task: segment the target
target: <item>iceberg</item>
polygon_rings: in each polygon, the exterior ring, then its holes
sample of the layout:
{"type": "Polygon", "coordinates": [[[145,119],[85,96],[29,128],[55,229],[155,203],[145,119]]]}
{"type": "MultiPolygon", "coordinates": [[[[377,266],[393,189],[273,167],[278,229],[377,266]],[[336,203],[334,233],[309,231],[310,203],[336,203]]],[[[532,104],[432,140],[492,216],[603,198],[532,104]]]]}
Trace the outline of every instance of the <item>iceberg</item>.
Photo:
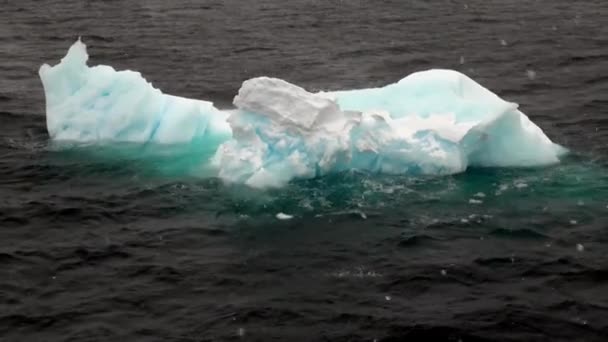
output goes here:
{"type": "Polygon", "coordinates": [[[190,99],[164,94],[149,83],[137,71],[115,71],[112,67],[103,65],[92,67],[87,66],[88,55],[85,44],[79,40],[70,47],[67,54],[58,65],[51,67],[45,64],[40,67],[39,74],[44,88],[46,101],[46,118],[47,128],[50,138],[57,141],[96,143],[116,142],[174,144],[200,141],[218,145],[231,136],[231,130],[226,120],[227,114],[216,109],[211,102],[190,99]]]}
{"type": "Polygon", "coordinates": [[[260,77],[244,81],[233,101],[235,110],[219,110],[210,102],[167,95],[155,88],[135,71],[115,71],[111,66],[87,66],[88,55],[84,44],[79,39],[57,66],[42,65],[39,73],[45,90],[47,129],[52,140],[100,144],[119,142],[166,144],[201,144],[215,153],[210,163],[222,180],[258,188],[281,187],[293,179],[310,178],[353,169],[385,174],[446,175],[465,171],[469,167],[501,167],[538,166],[556,163],[567,150],[552,142],[537,125],[518,109],[518,105],[504,100],[463,74],[455,71],[436,69],[414,73],[393,84],[378,88],[313,93],[281,79],[260,77]]]}

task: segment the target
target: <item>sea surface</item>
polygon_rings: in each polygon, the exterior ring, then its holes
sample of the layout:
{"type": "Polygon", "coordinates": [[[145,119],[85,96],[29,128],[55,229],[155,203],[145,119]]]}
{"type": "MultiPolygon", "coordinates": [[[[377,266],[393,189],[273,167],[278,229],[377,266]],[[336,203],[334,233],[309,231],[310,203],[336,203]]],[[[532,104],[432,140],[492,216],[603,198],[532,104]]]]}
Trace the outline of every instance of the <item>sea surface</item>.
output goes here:
{"type": "Polygon", "coordinates": [[[381,1],[341,0],[172,1],[160,0],[90,1],[74,0],[0,0],[0,341],[504,341],[608,341],[608,0],[391,0],[381,1]],[[453,176],[421,178],[373,175],[354,171],[306,181],[294,181],[283,189],[260,191],[222,184],[218,179],[200,177],[194,171],[200,157],[196,151],[149,151],[139,146],[78,147],[62,148],[50,143],[46,132],[44,93],[36,71],[42,63],[56,64],[79,35],[89,47],[90,63],[140,71],[152,84],[170,94],[209,100],[228,108],[242,81],[255,76],[277,76],[312,91],[375,87],[397,81],[412,72],[432,68],[451,68],[461,71],[508,100],[513,101],[556,142],[572,151],[557,165],[541,168],[475,169],[453,176]],[[277,213],[292,215],[290,220],[278,220],[277,213]]]}

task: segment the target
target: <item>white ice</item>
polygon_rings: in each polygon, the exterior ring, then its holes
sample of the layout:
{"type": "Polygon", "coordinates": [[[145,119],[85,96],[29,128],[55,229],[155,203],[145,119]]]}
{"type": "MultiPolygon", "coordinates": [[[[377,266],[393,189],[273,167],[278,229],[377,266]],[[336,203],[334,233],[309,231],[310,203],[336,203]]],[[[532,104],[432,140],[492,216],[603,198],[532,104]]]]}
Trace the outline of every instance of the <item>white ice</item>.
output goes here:
{"type": "Polygon", "coordinates": [[[93,143],[128,142],[166,144],[201,143],[217,151],[212,161],[219,177],[227,182],[245,184],[255,187],[279,187],[296,178],[310,178],[352,169],[388,174],[439,175],[462,172],[471,166],[493,167],[536,166],[556,163],[565,149],[555,144],[511,102],[507,102],[461,73],[449,70],[429,70],[412,74],[398,82],[380,88],[313,93],[277,78],[260,77],[245,81],[234,100],[235,110],[220,111],[210,102],[167,95],[156,89],[137,72],[115,70],[108,66],[87,67],[86,46],[78,40],[57,66],[42,65],[40,71],[47,102],[47,128],[53,140],[93,143]]]}
{"type": "Polygon", "coordinates": [[[84,44],[79,40],[71,46],[67,54],[58,65],[51,67],[45,64],[40,68],[39,73],[45,91],[47,128],[51,139],[60,141],[91,142],[101,143],[110,142],[130,142],[145,143],[150,142],[163,144],[186,143],[199,139],[211,142],[222,141],[230,137],[231,131],[226,121],[227,114],[217,110],[211,102],[190,99],[164,94],[149,83],[137,71],[115,71],[112,67],[103,65],[92,67],[87,66],[88,55],[84,44]]]}

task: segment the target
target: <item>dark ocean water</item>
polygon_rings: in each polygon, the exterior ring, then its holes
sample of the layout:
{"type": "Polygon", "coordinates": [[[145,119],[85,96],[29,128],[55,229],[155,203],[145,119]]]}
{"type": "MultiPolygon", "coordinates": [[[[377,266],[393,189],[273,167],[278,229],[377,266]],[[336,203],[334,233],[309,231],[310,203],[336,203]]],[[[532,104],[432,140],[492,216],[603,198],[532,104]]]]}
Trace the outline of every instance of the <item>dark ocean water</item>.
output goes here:
{"type": "Polygon", "coordinates": [[[530,0],[357,1],[353,0],[165,1],[0,0],[0,317],[0,341],[421,341],[608,341],[608,12],[608,1],[530,0]],[[62,149],[50,144],[46,133],[43,90],[36,72],[42,63],[56,63],[79,35],[88,44],[92,63],[139,70],[154,85],[171,94],[210,100],[227,107],[244,79],[264,75],[279,77],[313,90],[371,87],[391,83],[414,71],[437,67],[460,70],[506,99],[516,102],[554,141],[573,150],[558,166],[529,169],[472,169],[463,174],[438,178],[387,177],[353,172],[293,183],[281,190],[259,191],[226,186],[216,179],[202,179],[194,173],[199,160],[194,152],[165,150],[161,157],[137,146],[62,149]],[[295,215],[291,221],[276,220],[279,211],[295,215]]]}

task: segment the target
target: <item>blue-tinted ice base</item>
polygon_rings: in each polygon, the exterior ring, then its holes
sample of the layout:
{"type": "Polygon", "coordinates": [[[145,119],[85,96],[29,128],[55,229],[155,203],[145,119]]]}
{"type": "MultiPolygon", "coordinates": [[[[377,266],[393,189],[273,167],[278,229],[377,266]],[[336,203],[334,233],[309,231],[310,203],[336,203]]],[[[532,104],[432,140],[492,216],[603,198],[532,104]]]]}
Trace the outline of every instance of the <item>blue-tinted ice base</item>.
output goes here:
{"type": "Polygon", "coordinates": [[[211,162],[219,177],[227,182],[245,184],[255,187],[281,187],[294,178],[311,178],[351,169],[389,174],[442,175],[463,172],[470,166],[496,167],[535,166],[557,163],[565,149],[555,144],[512,103],[505,101],[461,73],[449,70],[431,70],[412,74],[397,83],[380,88],[329,92],[314,94],[280,79],[261,77],[245,81],[234,100],[236,110],[220,111],[210,102],[167,95],[156,89],[137,72],[115,70],[108,66],[87,67],[86,46],[78,40],[59,64],[53,67],[44,64],[39,71],[45,90],[47,109],[47,127],[52,140],[102,144],[116,142],[167,144],[194,144],[216,150],[211,162]]]}

